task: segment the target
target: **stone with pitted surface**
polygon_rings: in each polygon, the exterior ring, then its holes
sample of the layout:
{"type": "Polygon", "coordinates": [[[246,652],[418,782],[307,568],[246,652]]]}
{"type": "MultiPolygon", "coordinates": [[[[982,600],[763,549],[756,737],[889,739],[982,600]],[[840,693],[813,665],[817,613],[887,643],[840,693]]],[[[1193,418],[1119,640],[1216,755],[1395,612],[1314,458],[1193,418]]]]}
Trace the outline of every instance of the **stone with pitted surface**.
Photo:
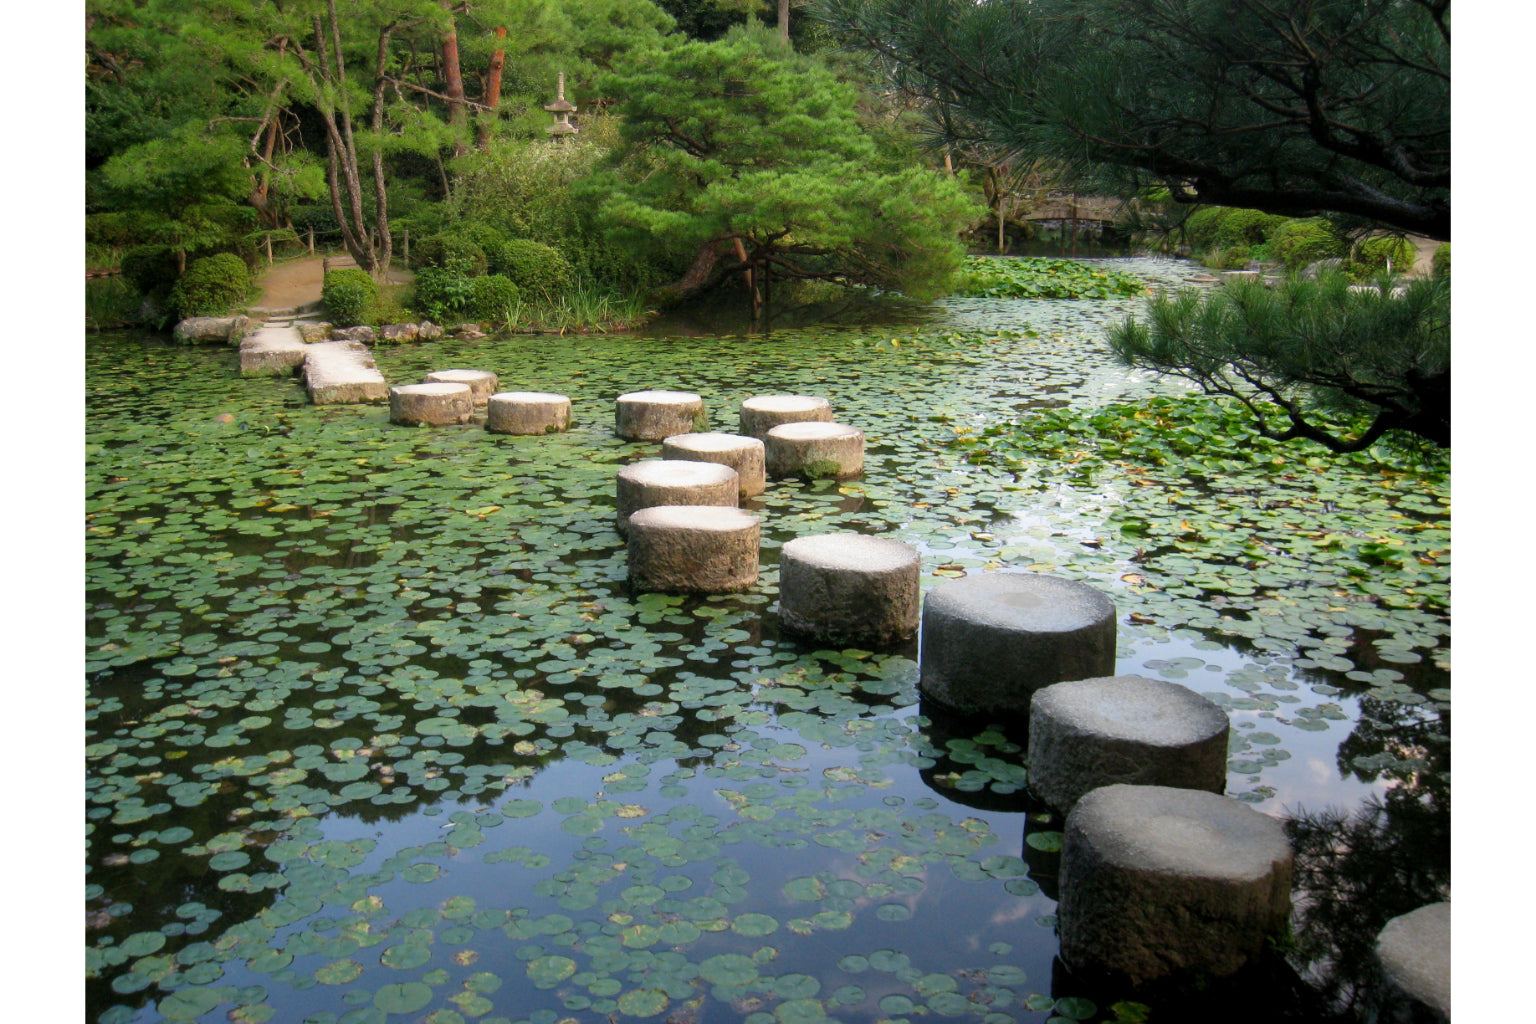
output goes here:
{"type": "Polygon", "coordinates": [[[708,422],[702,397],[694,393],[673,391],[644,391],[625,394],[618,397],[615,404],[615,432],[621,439],[661,441],[670,436],[703,430],[708,422]]]}
{"type": "Polygon", "coordinates": [[[739,493],[741,497],[751,497],[763,492],[766,483],[764,444],[755,438],[719,432],[676,434],[663,441],[663,459],[671,460],[709,462],[729,466],[737,471],[739,478],[739,493]]]}
{"type": "Polygon", "coordinates": [[[919,687],[924,695],[956,711],[1024,719],[1035,691],[1053,683],[1112,675],[1115,663],[1116,610],[1108,598],[1087,584],[1037,573],[1001,572],[976,574],[947,582],[928,592],[924,599],[921,632],[919,687]]]}
{"type": "Polygon", "coordinates": [[[1083,794],[1102,786],[1120,783],[1163,786],[1223,792],[1226,777],[1229,721],[1225,712],[1211,701],[1179,684],[1132,675],[1060,682],[1034,692],[1030,708],[1028,734],[1028,786],[1033,793],[1059,813],[1067,814],[1083,794]]]}
{"type": "Polygon", "coordinates": [[[782,545],[780,563],[780,622],[785,631],[827,643],[884,645],[910,638],[918,627],[920,607],[920,558],[915,548],[896,540],[853,533],[832,533],[793,539],[782,545]]]}
{"type": "Polygon", "coordinates": [[[424,383],[391,388],[389,393],[391,422],[402,425],[456,425],[469,423],[473,410],[472,392],[468,384],[457,383],[424,383]]]}
{"type": "Polygon", "coordinates": [[[800,395],[768,395],[752,397],[742,402],[739,407],[739,430],[741,434],[763,440],[772,428],[788,423],[812,421],[831,422],[833,418],[829,401],[820,397],[800,395]]]}
{"type": "Polygon", "coordinates": [[[354,341],[331,341],[310,344],[306,351],[303,371],[307,390],[313,404],[351,404],[386,401],[389,396],[389,388],[365,345],[354,341]]]}
{"type": "Polygon", "coordinates": [[[733,507],[697,506],[654,506],[637,511],[630,517],[627,534],[628,577],[635,590],[680,593],[731,593],[749,589],[757,582],[759,565],[760,525],[756,517],[733,507]]]}
{"type": "Polygon", "coordinates": [[[846,479],[858,476],[863,472],[865,434],[856,428],[843,424],[819,421],[805,421],[785,424],[771,428],[765,436],[767,474],[774,478],[797,476],[809,479],[846,479]]]}
{"type": "Polygon", "coordinates": [[[1284,934],[1288,924],[1293,857],[1282,823],[1233,798],[1202,791],[1158,786],[1110,785],[1085,794],[1067,817],[1062,846],[1057,916],[1061,958],[1069,967],[1084,974],[1103,974],[1138,985],[1165,978],[1226,977],[1258,959],[1270,938],[1284,934]]]}
{"type": "Polygon", "coordinates": [[[618,472],[616,482],[616,526],[621,533],[628,531],[630,515],[643,508],[666,505],[677,506],[692,505],[737,507],[739,503],[739,480],[735,469],[720,464],[679,460],[645,460],[628,465],[618,472]]]}
{"type": "Polygon", "coordinates": [[[489,371],[462,369],[449,369],[430,372],[425,377],[426,383],[456,383],[468,385],[471,389],[472,402],[476,405],[482,406],[487,403],[498,387],[498,379],[496,374],[489,371]]]}
{"type": "Polygon", "coordinates": [[[239,346],[241,376],[262,376],[288,374],[303,366],[308,346],[300,331],[294,327],[263,326],[246,336],[239,346]]]}
{"type": "Polygon", "coordinates": [[[542,392],[503,392],[491,396],[487,406],[486,431],[518,435],[537,435],[563,431],[569,428],[571,403],[567,396],[542,392]]]}
{"type": "Polygon", "coordinates": [[[1451,1009],[1451,906],[1448,901],[1428,905],[1390,920],[1378,934],[1375,951],[1389,989],[1376,1019],[1383,1021],[1420,1018],[1449,1021],[1451,1009]]]}

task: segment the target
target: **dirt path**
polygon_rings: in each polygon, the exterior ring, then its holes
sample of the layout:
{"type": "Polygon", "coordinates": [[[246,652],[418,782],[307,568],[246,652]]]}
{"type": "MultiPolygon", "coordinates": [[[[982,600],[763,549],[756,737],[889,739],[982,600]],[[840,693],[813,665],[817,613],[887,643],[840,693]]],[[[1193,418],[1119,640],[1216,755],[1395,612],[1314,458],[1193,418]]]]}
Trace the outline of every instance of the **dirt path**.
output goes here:
{"type": "MultiPolygon", "coordinates": [[[[312,257],[274,265],[258,281],[262,291],[258,306],[268,309],[292,308],[320,301],[323,281],[323,257],[312,257]]],[[[409,271],[391,270],[387,282],[394,284],[407,283],[415,279],[409,271]]]]}

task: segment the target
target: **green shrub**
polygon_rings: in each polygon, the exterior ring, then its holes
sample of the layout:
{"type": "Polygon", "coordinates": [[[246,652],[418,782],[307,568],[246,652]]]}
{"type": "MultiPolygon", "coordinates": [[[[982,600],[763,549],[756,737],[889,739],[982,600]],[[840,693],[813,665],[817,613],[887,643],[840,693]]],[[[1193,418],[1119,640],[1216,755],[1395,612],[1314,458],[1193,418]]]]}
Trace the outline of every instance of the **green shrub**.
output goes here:
{"type": "Polygon", "coordinates": [[[445,232],[430,237],[422,242],[412,254],[419,267],[445,270],[464,278],[482,275],[487,272],[487,256],[484,248],[470,238],[456,232],[445,232]]]}
{"type": "Polygon", "coordinates": [[[165,294],[175,283],[178,276],[178,262],[175,250],[168,246],[160,245],[139,245],[126,250],[121,256],[119,265],[122,276],[142,295],[165,294]]]}
{"type": "Polygon", "coordinates": [[[192,261],[171,292],[171,303],[177,317],[184,317],[223,315],[232,307],[245,302],[251,290],[251,277],[247,266],[239,256],[228,252],[192,261]]]}
{"type": "Polygon", "coordinates": [[[1450,242],[1444,242],[1437,246],[1432,257],[1432,277],[1437,278],[1449,278],[1451,271],[1451,265],[1450,242]]]}
{"type": "Polygon", "coordinates": [[[1232,209],[1217,223],[1216,242],[1224,247],[1247,245],[1252,246],[1262,243],[1274,232],[1287,222],[1288,218],[1251,209],[1232,209]]]}
{"type": "Polygon", "coordinates": [[[1183,228],[1188,242],[1196,251],[1208,249],[1215,245],[1221,224],[1225,217],[1232,212],[1229,208],[1216,206],[1206,206],[1195,210],[1184,222],[1183,228]]]}
{"type": "Polygon", "coordinates": [[[411,303],[412,307],[427,318],[440,323],[449,323],[465,319],[474,296],[473,278],[457,273],[450,269],[429,266],[416,271],[414,293],[411,303]]]}
{"type": "Polygon", "coordinates": [[[1272,246],[1273,254],[1283,262],[1288,270],[1294,271],[1321,260],[1346,257],[1348,249],[1347,243],[1339,237],[1327,222],[1316,218],[1289,221],[1280,227],[1273,236],[1272,246]]]}
{"type": "Polygon", "coordinates": [[[560,251],[547,244],[525,239],[508,239],[494,249],[491,270],[508,278],[522,290],[552,300],[574,284],[575,274],[570,262],[560,251]]]}
{"type": "Polygon", "coordinates": [[[1399,236],[1385,236],[1365,239],[1359,242],[1351,255],[1345,271],[1356,280],[1374,277],[1386,269],[1389,262],[1394,273],[1406,273],[1412,270],[1416,257],[1416,249],[1407,239],[1399,236]]]}
{"type": "Polygon", "coordinates": [[[1237,245],[1210,253],[1205,261],[1207,265],[1220,270],[1245,270],[1253,257],[1251,247],[1244,245],[1237,245]]]}
{"type": "Polygon", "coordinates": [[[469,308],[471,319],[480,322],[506,323],[509,318],[509,311],[518,300],[520,293],[518,286],[506,276],[499,274],[489,274],[471,279],[472,292],[469,308]]]}
{"type": "Polygon", "coordinates": [[[357,325],[364,322],[370,308],[378,299],[378,288],[371,276],[361,268],[349,268],[326,272],[322,292],[322,302],[334,321],[345,326],[357,325]]]}

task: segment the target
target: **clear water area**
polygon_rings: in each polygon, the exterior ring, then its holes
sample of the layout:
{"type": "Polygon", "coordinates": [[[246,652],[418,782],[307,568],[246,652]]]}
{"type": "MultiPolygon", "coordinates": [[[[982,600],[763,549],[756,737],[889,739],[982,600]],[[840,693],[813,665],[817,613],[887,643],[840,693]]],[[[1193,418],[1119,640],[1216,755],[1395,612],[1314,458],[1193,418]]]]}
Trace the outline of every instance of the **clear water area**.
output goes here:
{"type": "MultiPolygon", "coordinates": [[[[1318,851],[1303,872],[1292,964],[1321,993],[1346,1000],[1375,927],[1440,884],[1432,865],[1448,861],[1449,651],[1445,616],[1412,610],[1379,614],[1368,631],[1302,600],[1267,628],[1136,562],[1137,543],[1111,526],[1129,488],[1114,478],[1076,487],[1048,464],[1026,474],[969,465],[949,446],[957,432],[1065,404],[1086,409],[1178,390],[1113,365],[1099,330],[1135,307],[1128,301],[948,302],[903,325],[796,331],[755,338],[530,337],[375,349],[386,378],[408,383],[437,368],[490,368],[504,388],[569,393],[577,425],[567,434],[515,439],[476,428],[395,428],[382,407],[312,407],[291,379],[240,379],[232,352],[109,334],[88,339],[87,916],[89,1018],[106,1023],[164,1020],[316,1022],[637,1020],[774,1022],[1134,1020],[1146,1011],[1070,977],[1055,960],[1054,902],[1060,823],[1026,800],[1021,733],[947,718],[918,697],[916,642],[891,651],[821,650],[780,637],[776,626],[777,550],[789,538],[833,529],[880,533],[922,550],[925,590],[966,572],[1029,568],[1079,578],[1111,594],[1120,612],[1118,670],[1180,680],[1228,707],[1234,726],[1228,792],[1278,817],[1335,809],[1297,834],[1318,851]],[[613,516],[614,471],[660,448],[615,438],[613,397],[651,388],[697,390],[726,431],[739,401],[757,393],[819,393],[869,438],[864,478],[842,484],[779,481],[748,505],[764,522],[761,581],[739,596],[631,596],[613,516]],[[1368,843],[1355,828],[1410,854],[1422,878],[1365,862],[1368,843]]],[[[1317,1005],[1283,965],[1237,1000],[1248,1018],[1316,1016],[1317,1005]]],[[[1176,261],[1115,261],[1160,283],[1192,272],[1176,261]]],[[[1148,996],[1155,1018],[1189,1011],[1194,995],[1148,996]]]]}

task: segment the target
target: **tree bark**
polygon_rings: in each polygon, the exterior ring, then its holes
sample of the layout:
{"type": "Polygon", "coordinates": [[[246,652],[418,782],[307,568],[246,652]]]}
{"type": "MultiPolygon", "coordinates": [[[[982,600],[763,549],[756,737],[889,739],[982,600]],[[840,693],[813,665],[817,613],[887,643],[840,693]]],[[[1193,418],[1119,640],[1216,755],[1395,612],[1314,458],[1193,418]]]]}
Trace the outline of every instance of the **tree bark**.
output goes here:
{"type": "MultiPolygon", "coordinates": [[[[456,127],[462,127],[466,121],[465,95],[456,28],[451,10],[451,0],[442,0],[442,6],[449,11],[449,25],[442,39],[442,54],[446,87],[445,92],[448,97],[448,123],[456,127]]],[[[462,156],[467,149],[461,138],[455,140],[455,156],[462,156]]]]}
{"type": "MultiPolygon", "coordinates": [[[[479,144],[483,150],[489,147],[495,113],[499,106],[503,70],[505,62],[505,50],[499,48],[492,53],[487,76],[483,103],[488,111],[480,117],[479,144]]],[[[505,27],[497,27],[494,31],[498,40],[506,38],[507,31],[505,27]]]]}
{"type": "Polygon", "coordinates": [[[789,25],[789,12],[790,4],[789,0],[778,0],[778,28],[780,39],[786,47],[790,46],[789,25]]]}

